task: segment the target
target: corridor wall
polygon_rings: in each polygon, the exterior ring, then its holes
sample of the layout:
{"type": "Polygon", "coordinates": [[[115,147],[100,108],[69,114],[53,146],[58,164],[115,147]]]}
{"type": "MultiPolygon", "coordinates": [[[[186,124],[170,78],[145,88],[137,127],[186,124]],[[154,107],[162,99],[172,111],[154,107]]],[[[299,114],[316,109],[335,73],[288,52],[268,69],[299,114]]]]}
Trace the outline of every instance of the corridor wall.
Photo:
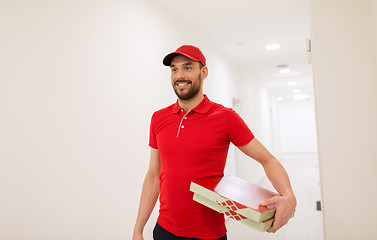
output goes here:
{"type": "MultiPolygon", "coordinates": [[[[0,184],[1,196],[0,239],[27,240],[130,239],[136,217],[142,183],[149,161],[149,150],[148,143],[150,118],[153,112],[176,101],[170,82],[170,69],[162,65],[162,57],[183,44],[199,45],[208,58],[209,76],[205,81],[205,91],[209,98],[230,107],[237,77],[234,65],[195,32],[152,1],[146,0],[115,1],[86,0],[30,1],[0,1],[0,27],[1,31],[0,58],[0,184]]],[[[156,208],[146,228],[145,239],[151,239],[151,232],[156,219],[156,208]]]]}
{"type": "Polygon", "coordinates": [[[313,0],[311,12],[312,16],[312,40],[313,62],[314,85],[317,125],[319,160],[323,206],[325,240],[344,239],[374,239],[377,234],[377,229],[374,225],[377,208],[375,203],[377,198],[377,180],[376,176],[377,166],[377,76],[376,69],[377,63],[376,56],[377,42],[376,1],[363,0],[359,1],[313,0]]]}

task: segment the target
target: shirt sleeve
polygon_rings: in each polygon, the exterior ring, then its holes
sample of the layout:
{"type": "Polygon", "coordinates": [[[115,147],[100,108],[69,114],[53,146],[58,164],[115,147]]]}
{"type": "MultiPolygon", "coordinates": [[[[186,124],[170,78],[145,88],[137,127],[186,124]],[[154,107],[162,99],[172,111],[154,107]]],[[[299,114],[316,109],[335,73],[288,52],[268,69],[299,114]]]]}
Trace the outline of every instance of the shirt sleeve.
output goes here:
{"type": "Polygon", "coordinates": [[[254,137],[254,135],[253,134],[244,121],[233,109],[230,109],[228,113],[227,120],[227,125],[226,123],[227,129],[226,128],[227,134],[227,136],[230,142],[231,142],[236,146],[238,147],[243,146],[250,142],[254,137]]]}
{"type": "Polygon", "coordinates": [[[155,112],[152,116],[150,126],[150,133],[149,142],[149,146],[155,149],[158,149],[157,141],[156,136],[156,125],[155,112]]]}

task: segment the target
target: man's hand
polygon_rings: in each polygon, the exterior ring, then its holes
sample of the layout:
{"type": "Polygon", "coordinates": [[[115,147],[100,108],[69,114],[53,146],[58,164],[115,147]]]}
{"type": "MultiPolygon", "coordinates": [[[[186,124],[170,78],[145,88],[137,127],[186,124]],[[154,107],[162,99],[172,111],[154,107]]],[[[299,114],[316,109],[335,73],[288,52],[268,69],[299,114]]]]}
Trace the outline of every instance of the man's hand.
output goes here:
{"type": "Polygon", "coordinates": [[[275,204],[276,210],[273,224],[272,226],[267,232],[275,233],[275,232],[286,224],[287,224],[290,218],[292,217],[295,210],[296,204],[296,199],[294,195],[292,194],[293,195],[285,196],[276,196],[272,198],[266,200],[260,203],[261,205],[265,205],[265,206],[273,204],[275,204]]]}

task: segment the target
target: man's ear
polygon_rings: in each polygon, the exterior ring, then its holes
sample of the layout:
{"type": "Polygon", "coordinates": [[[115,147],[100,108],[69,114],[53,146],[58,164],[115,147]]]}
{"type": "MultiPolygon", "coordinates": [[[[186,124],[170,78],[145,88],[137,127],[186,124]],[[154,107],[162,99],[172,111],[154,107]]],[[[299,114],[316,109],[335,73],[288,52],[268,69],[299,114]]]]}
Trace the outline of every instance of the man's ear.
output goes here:
{"type": "Polygon", "coordinates": [[[208,68],[206,66],[202,66],[204,67],[201,69],[201,76],[203,80],[208,76],[208,68]]]}

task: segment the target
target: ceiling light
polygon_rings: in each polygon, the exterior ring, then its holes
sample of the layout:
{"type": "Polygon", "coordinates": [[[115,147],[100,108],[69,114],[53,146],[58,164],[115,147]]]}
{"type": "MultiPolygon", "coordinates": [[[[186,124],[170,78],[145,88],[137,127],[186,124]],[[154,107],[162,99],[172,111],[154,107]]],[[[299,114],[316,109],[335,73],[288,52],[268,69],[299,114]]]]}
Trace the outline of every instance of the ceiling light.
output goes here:
{"type": "Polygon", "coordinates": [[[296,93],[300,93],[302,91],[299,89],[295,89],[291,92],[296,93]]]}
{"type": "Polygon", "coordinates": [[[286,73],[290,73],[291,71],[291,69],[287,68],[286,69],[282,69],[281,68],[280,73],[285,74],[286,73]]]}
{"type": "Polygon", "coordinates": [[[289,83],[288,81],[288,86],[296,86],[297,84],[297,82],[295,81],[290,81],[289,83]]]}
{"type": "Polygon", "coordinates": [[[306,100],[309,99],[309,95],[305,94],[297,94],[293,95],[293,100],[298,101],[306,100]]]}
{"type": "Polygon", "coordinates": [[[268,50],[275,50],[280,48],[280,44],[274,43],[273,44],[269,44],[265,46],[265,49],[268,50]]]}
{"type": "Polygon", "coordinates": [[[282,101],[283,99],[283,97],[277,97],[277,99],[276,97],[277,101],[282,101]]]}

